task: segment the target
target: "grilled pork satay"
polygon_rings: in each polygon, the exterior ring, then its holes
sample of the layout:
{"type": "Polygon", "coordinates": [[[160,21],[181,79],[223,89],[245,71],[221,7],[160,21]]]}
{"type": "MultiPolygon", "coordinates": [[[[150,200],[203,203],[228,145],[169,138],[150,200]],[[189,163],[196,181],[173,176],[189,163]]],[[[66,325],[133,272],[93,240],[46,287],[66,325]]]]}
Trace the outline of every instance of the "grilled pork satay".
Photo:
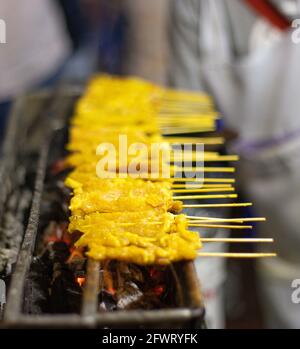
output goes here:
{"type": "Polygon", "coordinates": [[[72,216],[70,220],[69,230],[70,232],[79,231],[85,233],[93,232],[95,226],[101,226],[102,231],[109,231],[113,229],[116,229],[120,231],[134,233],[141,236],[150,237],[158,236],[165,232],[174,232],[187,230],[188,222],[185,215],[174,215],[171,213],[158,209],[152,209],[152,210],[133,212],[120,212],[104,213],[96,212],[88,214],[83,217],[76,216],[72,216]]]}
{"type": "Polygon", "coordinates": [[[74,171],[73,173],[68,176],[65,182],[66,186],[73,189],[75,194],[82,192],[87,192],[100,190],[103,192],[110,190],[120,189],[121,190],[129,190],[142,189],[150,191],[151,190],[161,190],[159,189],[171,190],[172,184],[170,181],[153,182],[140,179],[135,179],[130,177],[126,178],[116,178],[110,179],[100,178],[95,175],[93,176],[87,173],[78,172],[74,171]]]}
{"type": "Polygon", "coordinates": [[[104,150],[105,149],[103,145],[108,143],[114,146],[116,152],[119,152],[122,147],[126,146],[126,150],[129,149],[136,150],[140,150],[142,145],[144,150],[146,146],[149,155],[150,155],[153,144],[159,144],[161,148],[168,150],[172,150],[170,145],[161,138],[154,135],[150,137],[148,136],[134,136],[120,133],[117,135],[112,134],[104,136],[90,137],[85,140],[78,141],[76,140],[70,142],[67,147],[67,150],[77,153],[82,153],[94,155],[96,153],[96,149],[102,146],[104,150]],[[127,142],[124,145],[124,139],[127,142]]]}
{"type": "Polygon", "coordinates": [[[86,177],[80,178],[76,177],[77,180],[72,179],[72,176],[66,180],[66,185],[73,188],[75,194],[71,201],[70,207],[72,214],[80,216],[94,212],[114,212],[127,211],[131,212],[156,208],[165,211],[176,212],[180,212],[182,208],[182,202],[172,200],[171,182],[155,182],[132,179],[101,179],[96,176],[89,180],[85,181],[86,177]]]}
{"type": "Polygon", "coordinates": [[[86,115],[84,119],[80,119],[78,118],[73,121],[73,126],[83,128],[90,128],[90,125],[94,125],[90,129],[99,129],[99,127],[105,129],[110,129],[113,131],[115,131],[124,125],[128,125],[132,128],[138,128],[142,131],[149,133],[154,133],[159,131],[158,125],[155,121],[145,120],[145,117],[140,119],[136,118],[132,118],[127,120],[126,124],[122,122],[124,122],[124,116],[117,118],[112,115],[104,120],[100,122],[99,117],[96,113],[96,115],[86,115]]]}
{"type": "Polygon", "coordinates": [[[138,213],[116,213],[106,214],[94,213],[83,218],[73,217],[70,224],[69,230],[74,231],[79,231],[83,233],[82,237],[76,243],[76,247],[88,247],[90,256],[99,259],[105,259],[113,257],[119,260],[134,261],[141,264],[158,263],[169,263],[178,260],[195,258],[197,251],[201,246],[198,234],[187,230],[187,221],[184,215],[174,216],[168,213],[155,212],[151,211],[145,211],[138,213]],[[160,221],[153,221],[153,219],[160,221]]]}
{"type": "MultiPolygon", "coordinates": [[[[205,102],[208,110],[210,101],[205,97],[194,94],[188,96],[184,91],[176,95],[149,83],[136,79],[122,79],[105,76],[94,78],[89,84],[85,95],[79,100],[71,124],[70,141],[67,149],[73,152],[66,160],[66,164],[75,168],[64,183],[74,190],[70,205],[71,213],[69,231],[80,231],[82,235],[75,245],[79,247],[87,247],[89,256],[97,260],[113,259],[142,264],[162,264],[185,259],[195,259],[201,244],[198,234],[187,230],[187,221],[184,215],[174,216],[169,212],[180,212],[183,203],[173,200],[171,187],[173,179],[169,178],[165,180],[151,178],[151,181],[131,178],[98,178],[96,172],[96,165],[100,159],[95,150],[99,143],[109,143],[118,148],[120,140],[119,134],[127,135],[127,144],[142,143],[150,150],[152,143],[162,143],[162,138],[159,133],[158,115],[162,99],[170,100],[170,106],[175,97],[205,102]]],[[[121,161],[116,161],[117,172],[122,174],[134,157],[129,155],[126,165],[121,161]]],[[[143,159],[149,166],[149,155],[143,159]]]]}
{"type": "Polygon", "coordinates": [[[106,143],[111,141],[115,145],[120,135],[127,138],[127,142],[130,146],[131,143],[139,142],[145,144],[156,142],[163,142],[163,139],[159,133],[149,133],[144,131],[139,128],[119,127],[115,129],[99,128],[104,126],[102,125],[97,129],[94,124],[92,129],[89,124],[86,128],[80,127],[73,127],[70,133],[70,139],[68,144],[67,149],[71,151],[90,151],[97,148],[97,146],[103,142],[104,138],[106,143]],[[83,129],[86,136],[84,139],[82,136],[83,129]]]}
{"type": "Polygon", "coordinates": [[[82,216],[94,212],[118,212],[126,210],[127,211],[132,212],[150,209],[159,209],[172,212],[179,212],[182,207],[182,203],[179,201],[174,201],[172,198],[172,193],[163,189],[158,191],[146,191],[142,189],[135,189],[124,191],[117,189],[105,192],[97,191],[78,193],[71,198],[70,209],[73,215],[82,216]]]}

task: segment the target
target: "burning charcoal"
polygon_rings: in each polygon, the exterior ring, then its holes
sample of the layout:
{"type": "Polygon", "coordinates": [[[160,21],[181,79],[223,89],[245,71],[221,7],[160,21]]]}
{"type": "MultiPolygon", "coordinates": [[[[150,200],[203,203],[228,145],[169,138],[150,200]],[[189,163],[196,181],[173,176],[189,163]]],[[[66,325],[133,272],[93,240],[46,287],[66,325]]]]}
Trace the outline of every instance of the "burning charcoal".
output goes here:
{"type": "Polygon", "coordinates": [[[153,295],[153,293],[149,292],[151,293],[145,293],[143,297],[139,303],[138,304],[134,304],[133,303],[134,309],[143,309],[148,310],[157,309],[161,309],[168,308],[168,304],[167,304],[164,302],[163,302],[158,298],[153,295]]]}
{"type": "Polygon", "coordinates": [[[138,284],[141,284],[145,282],[145,279],[144,274],[142,270],[142,267],[132,264],[125,263],[123,262],[119,262],[116,266],[116,272],[118,276],[117,281],[118,279],[118,287],[122,287],[125,281],[132,281],[138,284]]]}
{"type": "Polygon", "coordinates": [[[78,285],[82,288],[84,286],[86,279],[85,274],[82,272],[78,272],[80,273],[77,273],[75,278],[78,285]]]}
{"type": "Polygon", "coordinates": [[[87,269],[86,268],[86,258],[84,258],[83,253],[78,250],[74,250],[71,255],[68,259],[67,263],[69,267],[70,270],[77,276],[83,274],[83,270],[87,269]]]}
{"type": "MultiPolygon", "coordinates": [[[[63,241],[50,241],[46,247],[40,257],[35,258],[31,266],[29,276],[26,285],[26,293],[24,305],[24,311],[28,313],[78,313],[80,310],[82,294],[82,288],[78,282],[73,271],[66,262],[70,256],[70,252],[68,244],[63,241]]],[[[81,275],[84,275],[82,271],[81,275]]]]}
{"type": "Polygon", "coordinates": [[[99,311],[102,312],[109,312],[117,310],[117,307],[115,299],[113,295],[105,290],[102,290],[99,294],[99,311]]]}
{"type": "Polygon", "coordinates": [[[45,225],[51,220],[58,222],[61,221],[68,221],[69,213],[68,203],[70,195],[70,190],[64,186],[63,180],[52,180],[46,184],[44,192],[43,197],[41,208],[41,219],[42,225],[45,225]]]}
{"type": "Polygon", "coordinates": [[[143,294],[136,284],[132,282],[126,282],[125,287],[126,288],[120,289],[118,290],[116,295],[118,299],[117,304],[118,309],[123,310],[130,309],[134,308],[134,304],[138,303],[143,297],[143,294]]]}
{"type": "Polygon", "coordinates": [[[145,281],[145,276],[143,271],[143,267],[138,266],[133,264],[130,264],[129,267],[129,274],[126,275],[129,276],[130,280],[135,281],[133,282],[144,283],[145,281]]]}
{"type": "Polygon", "coordinates": [[[78,313],[80,312],[82,293],[82,289],[75,280],[74,275],[67,266],[56,263],[54,266],[53,279],[51,284],[50,303],[51,313],[78,313]]]}
{"type": "Polygon", "coordinates": [[[38,254],[39,254],[46,248],[47,248],[49,243],[52,242],[64,242],[67,246],[71,245],[74,239],[73,235],[69,234],[67,227],[68,223],[66,222],[61,222],[59,223],[51,221],[50,222],[45,228],[42,237],[38,240],[40,240],[37,245],[36,252],[38,254]]]}

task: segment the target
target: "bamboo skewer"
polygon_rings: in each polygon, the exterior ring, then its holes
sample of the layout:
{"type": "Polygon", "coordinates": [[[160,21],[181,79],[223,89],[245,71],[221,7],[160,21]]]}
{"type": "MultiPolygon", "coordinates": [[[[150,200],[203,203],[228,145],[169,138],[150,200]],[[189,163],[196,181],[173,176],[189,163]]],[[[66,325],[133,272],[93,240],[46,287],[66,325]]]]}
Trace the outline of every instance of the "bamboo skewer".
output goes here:
{"type": "Polygon", "coordinates": [[[201,242],[217,242],[236,243],[273,243],[274,241],[274,239],[270,238],[200,238],[201,242]]]}
{"type": "Polygon", "coordinates": [[[172,192],[175,193],[194,193],[211,192],[231,192],[235,190],[234,188],[215,188],[193,189],[187,188],[185,189],[172,189],[172,192]]]}
{"type": "MultiPolygon", "coordinates": [[[[214,110],[213,106],[208,104],[204,105],[197,104],[193,102],[185,102],[181,101],[179,102],[170,101],[166,102],[163,102],[160,106],[158,113],[158,119],[164,118],[165,116],[172,115],[170,116],[182,115],[181,113],[186,111],[189,113],[183,113],[187,115],[193,116],[197,119],[207,118],[220,118],[219,114],[214,110]]],[[[179,116],[177,117],[182,119],[179,116]]]]}
{"type": "Polygon", "coordinates": [[[193,188],[197,189],[197,188],[201,189],[212,188],[222,188],[220,189],[229,188],[233,188],[231,184],[204,184],[198,183],[200,184],[172,184],[171,188],[172,187],[174,189],[182,189],[189,188],[193,189],[193,188]]]}
{"type": "Polygon", "coordinates": [[[174,166],[174,169],[178,172],[183,172],[181,171],[190,172],[215,172],[230,173],[235,172],[235,168],[231,167],[184,167],[174,166]]]}
{"type": "Polygon", "coordinates": [[[246,222],[257,222],[266,221],[266,218],[264,217],[260,217],[242,218],[222,218],[204,217],[190,216],[186,216],[186,218],[187,218],[194,222],[200,223],[204,221],[214,221],[225,222],[223,221],[230,222],[237,222],[241,223],[246,222]]]}
{"type": "Polygon", "coordinates": [[[186,143],[194,143],[192,144],[201,143],[217,145],[220,145],[224,143],[224,138],[222,137],[198,137],[200,138],[192,137],[164,137],[164,140],[169,143],[171,144],[186,143]]]}
{"type": "Polygon", "coordinates": [[[225,219],[207,220],[189,220],[189,224],[199,224],[222,223],[238,223],[242,224],[245,222],[242,220],[236,219],[232,219],[228,218],[230,219],[225,219]]]}
{"type": "Polygon", "coordinates": [[[164,98],[160,99],[160,110],[167,107],[168,106],[170,106],[174,108],[175,106],[184,107],[188,106],[193,107],[202,108],[206,108],[210,111],[214,111],[214,106],[212,102],[208,100],[204,100],[179,99],[174,99],[174,97],[167,97],[169,98],[164,98]]]}
{"type": "Polygon", "coordinates": [[[215,121],[210,121],[200,125],[198,124],[187,123],[183,124],[172,122],[168,123],[160,123],[159,126],[160,130],[165,131],[175,132],[182,131],[179,133],[186,134],[192,134],[209,131],[208,130],[213,132],[215,129],[214,125],[215,121]]]}
{"type": "Polygon", "coordinates": [[[157,122],[159,124],[172,125],[173,123],[182,125],[186,125],[185,122],[186,120],[188,124],[194,124],[195,126],[200,125],[200,126],[208,124],[208,123],[213,124],[219,119],[218,115],[214,113],[201,113],[193,111],[191,109],[187,112],[183,112],[183,111],[178,109],[176,110],[167,109],[160,113],[157,122]]]}
{"type": "Polygon", "coordinates": [[[183,178],[177,177],[179,178],[173,177],[172,176],[172,181],[175,182],[190,182],[209,183],[235,183],[235,179],[233,178],[193,178],[183,178]]]}
{"type": "Polygon", "coordinates": [[[165,116],[158,119],[158,124],[162,126],[168,127],[173,126],[180,126],[184,127],[189,126],[210,126],[214,124],[217,118],[215,117],[208,117],[204,116],[201,118],[201,122],[200,124],[199,119],[195,114],[193,115],[188,115],[188,114],[183,118],[182,119],[178,113],[178,115],[174,115],[168,114],[170,115],[165,115],[165,116]]]}
{"type": "Polygon", "coordinates": [[[210,112],[212,111],[201,109],[203,110],[192,108],[187,108],[185,109],[176,107],[170,107],[166,108],[162,109],[161,109],[158,115],[158,122],[160,122],[166,120],[177,120],[182,123],[183,123],[183,119],[188,118],[186,119],[193,120],[193,119],[197,120],[200,125],[202,120],[209,120],[214,121],[220,118],[219,117],[216,113],[214,113],[210,112]]]}
{"type": "Polygon", "coordinates": [[[179,123],[175,124],[172,125],[172,121],[168,121],[168,123],[164,123],[162,122],[158,123],[161,129],[170,130],[181,130],[192,131],[189,133],[193,133],[208,129],[210,129],[215,132],[215,120],[205,120],[207,121],[200,124],[193,123],[195,124],[190,124],[179,123]]]}
{"type": "MultiPolygon", "coordinates": [[[[211,221],[198,222],[190,221],[188,222],[188,226],[192,226],[197,227],[201,226],[210,227],[214,227],[219,226],[226,227],[243,228],[250,229],[253,227],[249,225],[226,225],[222,224],[220,225],[215,223],[220,223],[227,222],[229,221],[224,220],[221,221],[211,221]]],[[[121,222],[117,223],[118,225],[123,226],[132,226],[137,224],[150,225],[161,225],[165,223],[162,221],[147,221],[142,223],[138,222],[121,222]]],[[[235,221],[235,223],[241,223],[243,222],[235,221]]],[[[84,226],[88,228],[89,225],[84,226]]]]}
{"type": "Polygon", "coordinates": [[[224,219],[222,220],[198,220],[200,221],[192,220],[188,221],[189,226],[190,225],[193,224],[211,224],[228,223],[237,223],[241,224],[245,223],[245,221],[239,220],[224,219]]]}
{"type": "Polygon", "coordinates": [[[163,108],[158,115],[158,123],[164,123],[168,125],[175,121],[181,124],[184,124],[185,119],[190,122],[196,125],[200,125],[205,124],[208,122],[214,122],[220,118],[218,114],[210,111],[203,111],[190,108],[185,110],[181,108],[163,108]]]}
{"type": "MultiPolygon", "coordinates": [[[[195,154],[196,152],[197,154],[201,153],[205,156],[207,156],[216,158],[221,155],[217,152],[211,151],[202,151],[198,150],[198,151],[195,150],[185,149],[185,152],[191,155],[195,154]]],[[[180,144],[184,144],[186,143],[182,143],[180,144]]]]}
{"type": "MultiPolygon", "coordinates": [[[[236,156],[228,156],[210,157],[205,157],[205,155],[203,158],[203,162],[221,162],[230,161],[230,162],[234,161],[238,161],[240,159],[236,156]]],[[[181,155],[183,156],[175,156],[171,157],[170,161],[172,162],[187,161],[202,161],[202,159],[197,155],[196,154],[191,157],[188,156],[184,154],[181,155]]]]}
{"type": "Polygon", "coordinates": [[[193,105],[189,104],[177,104],[177,105],[170,103],[165,103],[159,110],[158,118],[162,118],[165,116],[171,115],[175,116],[179,115],[180,119],[183,112],[186,115],[194,116],[198,118],[196,115],[203,114],[210,115],[214,115],[214,117],[218,117],[217,113],[209,106],[208,105],[198,106],[193,105]]]}
{"type": "Polygon", "coordinates": [[[205,132],[214,131],[214,127],[210,126],[206,126],[198,127],[197,128],[190,126],[191,127],[184,126],[186,127],[180,126],[182,127],[176,126],[160,126],[160,130],[161,128],[163,135],[166,134],[192,134],[201,132],[205,132]]]}
{"type": "Polygon", "coordinates": [[[237,198],[237,194],[219,194],[221,195],[215,194],[217,195],[189,195],[177,196],[173,196],[173,199],[176,200],[183,200],[200,199],[213,199],[230,198],[237,198]]]}
{"type": "Polygon", "coordinates": [[[200,224],[196,223],[198,224],[188,224],[189,227],[196,227],[211,228],[215,228],[232,229],[251,229],[254,227],[250,225],[232,225],[214,224],[200,224]]]}
{"type": "Polygon", "coordinates": [[[165,103],[159,108],[158,119],[160,119],[169,116],[169,115],[173,117],[178,115],[178,118],[181,119],[182,112],[184,115],[188,115],[197,119],[201,118],[200,121],[202,118],[219,118],[218,114],[212,107],[207,105],[203,105],[201,106],[189,103],[182,103],[178,104],[170,103],[165,103]]]}
{"type": "Polygon", "coordinates": [[[209,119],[214,121],[220,119],[220,115],[219,115],[211,109],[206,107],[201,107],[194,105],[185,104],[179,105],[180,104],[174,105],[166,104],[159,110],[158,117],[159,121],[164,119],[168,120],[169,118],[173,119],[177,119],[182,122],[184,118],[188,118],[197,120],[200,125],[203,120],[207,120],[209,119]]]}
{"type": "Polygon", "coordinates": [[[252,206],[252,203],[226,203],[224,204],[185,204],[184,203],[183,208],[215,208],[232,207],[247,207],[252,206]]]}
{"type": "Polygon", "coordinates": [[[185,104],[185,105],[170,105],[165,104],[159,111],[158,116],[158,120],[162,120],[171,118],[172,119],[179,119],[182,123],[182,119],[187,118],[198,120],[198,123],[201,123],[202,119],[206,120],[208,119],[215,120],[220,119],[220,116],[211,109],[206,107],[202,107],[185,104]]]}
{"type": "Polygon", "coordinates": [[[162,134],[164,135],[168,135],[185,134],[191,134],[201,132],[210,132],[214,131],[214,128],[212,127],[208,128],[197,129],[193,128],[186,129],[174,128],[161,128],[162,134]]]}
{"type": "Polygon", "coordinates": [[[223,252],[225,253],[219,252],[200,252],[199,254],[198,252],[198,257],[212,257],[239,258],[268,258],[275,257],[278,255],[275,253],[241,253],[227,252],[229,253],[223,252]]]}

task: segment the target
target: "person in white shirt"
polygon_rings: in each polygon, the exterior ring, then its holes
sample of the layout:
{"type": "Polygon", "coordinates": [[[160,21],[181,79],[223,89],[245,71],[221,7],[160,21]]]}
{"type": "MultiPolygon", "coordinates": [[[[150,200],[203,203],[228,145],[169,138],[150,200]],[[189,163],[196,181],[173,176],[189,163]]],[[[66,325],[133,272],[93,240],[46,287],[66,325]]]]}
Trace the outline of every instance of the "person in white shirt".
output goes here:
{"type": "Polygon", "coordinates": [[[299,328],[300,320],[299,306],[293,304],[291,297],[293,280],[300,279],[300,166],[298,153],[300,149],[300,100],[299,95],[300,63],[300,45],[293,40],[295,29],[292,25],[293,20],[300,17],[300,0],[273,1],[261,0],[173,0],[171,4],[171,59],[169,76],[171,84],[176,87],[207,91],[213,95],[228,127],[238,133],[238,138],[234,145],[234,150],[239,153],[241,160],[238,165],[241,181],[250,198],[252,199],[259,214],[267,217],[267,222],[260,227],[264,234],[275,238],[275,249],[280,257],[273,260],[263,260],[258,262],[262,298],[268,327],[299,328]]]}

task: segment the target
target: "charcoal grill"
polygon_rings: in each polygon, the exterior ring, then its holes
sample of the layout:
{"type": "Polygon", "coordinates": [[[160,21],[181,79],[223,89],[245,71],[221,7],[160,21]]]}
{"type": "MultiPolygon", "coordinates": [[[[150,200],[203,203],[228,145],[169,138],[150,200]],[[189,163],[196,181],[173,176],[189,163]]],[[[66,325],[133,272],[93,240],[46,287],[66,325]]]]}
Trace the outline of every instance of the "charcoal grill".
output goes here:
{"type": "MultiPolygon", "coordinates": [[[[17,262],[13,269],[9,286],[8,298],[3,319],[0,323],[0,327],[11,328],[204,328],[205,326],[202,298],[193,262],[182,262],[174,264],[178,284],[181,285],[181,296],[182,304],[170,309],[146,310],[133,310],[106,312],[98,312],[97,298],[99,281],[99,262],[89,259],[87,263],[86,280],[83,292],[81,309],[80,314],[45,314],[33,315],[23,312],[24,288],[32,260],[37,236],[41,204],[47,165],[51,157],[55,156],[56,149],[51,141],[56,133],[60,131],[66,124],[72,112],[73,105],[82,92],[82,88],[75,86],[59,87],[56,91],[43,91],[23,97],[16,102],[10,120],[4,147],[4,159],[0,174],[3,180],[11,177],[14,169],[13,165],[21,148],[23,154],[36,154],[36,157],[30,157],[30,166],[36,168],[31,207],[26,229],[17,262]],[[15,146],[21,142],[22,146],[15,146]]],[[[0,186],[0,214],[4,212],[3,208],[6,197],[5,186],[0,186]]]]}

